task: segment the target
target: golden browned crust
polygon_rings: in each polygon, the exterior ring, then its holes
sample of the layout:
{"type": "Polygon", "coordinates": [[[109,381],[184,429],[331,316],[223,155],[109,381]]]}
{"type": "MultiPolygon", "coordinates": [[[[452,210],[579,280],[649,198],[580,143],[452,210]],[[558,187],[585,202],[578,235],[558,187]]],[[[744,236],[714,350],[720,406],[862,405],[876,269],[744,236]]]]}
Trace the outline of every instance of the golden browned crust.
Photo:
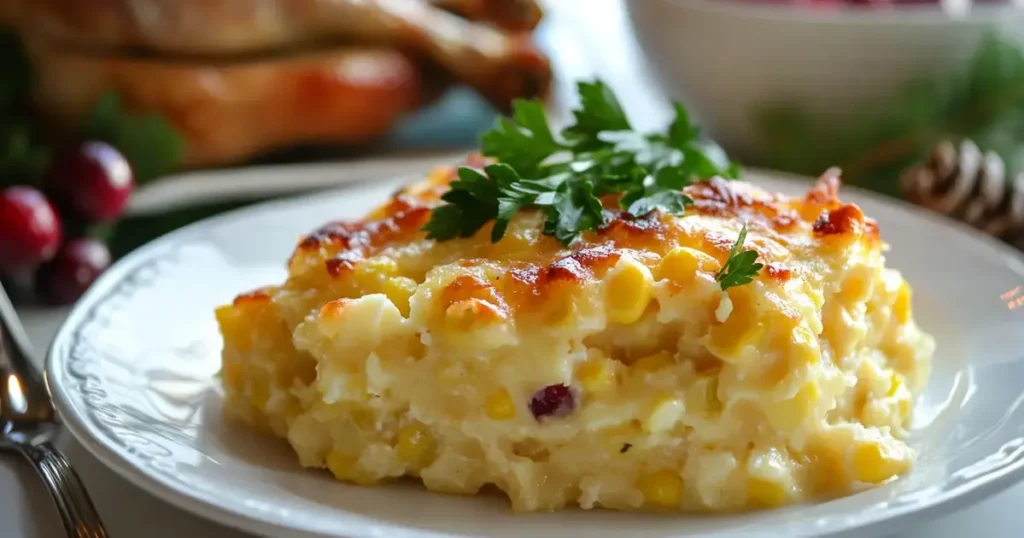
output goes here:
{"type": "MultiPolygon", "coordinates": [[[[476,266],[494,262],[502,264],[509,276],[500,285],[505,299],[514,304],[540,303],[563,283],[579,283],[603,278],[624,254],[653,266],[670,250],[683,244],[702,251],[724,263],[736,239],[736,231],[744,222],[757,240],[748,242],[746,248],[758,251],[766,267],[762,277],[781,285],[795,276],[789,259],[793,249],[835,248],[861,240],[872,249],[881,248],[877,225],[855,205],[842,203],[838,197],[839,178],[830,171],[802,198],[790,198],[762,190],[747,183],[714,178],[689,186],[683,191],[695,201],[682,219],[656,213],[638,218],[618,209],[614,197],[604,199],[607,223],[597,231],[588,233],[570,249],[563,249],[553,237],[539,236],[533,246],[531,260],[506,262],[496,259],[462,259],[462,266],[476,266]],[[731,224],[721,232],[706,226],[707,218],[731,224]]],[[[454,167],[435,170],[426,181],[397,192],[389,200],[362,220],[331,222],[301,239],[292,256],[293,267],[319,264],[334,279],[348,276],[363,262],[394,246],[423,240],[422,228],[448,185],[456,176],[454,167]]],[[[444,291],[465,299],[465,290],[494,285],[457,280],[450,285],[458,289],[444,291]]],[[[483,165],[480,157],[472,157],[471,166],[483,165]]],[[[478,234],[489,237],[489,225],[478,234]]],[[[481,241],[476,237],[466,241],[481,241]]]]}
{"type": "Polygon", "coordinates": [[[80,123],[102,93],[116,91],[130,110],[163,115],[184,135],[186,146],[183,167],[197,167],[237,162],[271,150],[304,143],[351,143],[367,141],[384,134],[405,114],[419,105],[422,87],[420,69],[401,52],[384,49],[352,48],[273,59],[225,64],[169,62],[127,57],[93,56],[71,52],[36,40],[28,44],[37,77],[34,99],[39,110],[56,129],[71,129],[80,123]]]}

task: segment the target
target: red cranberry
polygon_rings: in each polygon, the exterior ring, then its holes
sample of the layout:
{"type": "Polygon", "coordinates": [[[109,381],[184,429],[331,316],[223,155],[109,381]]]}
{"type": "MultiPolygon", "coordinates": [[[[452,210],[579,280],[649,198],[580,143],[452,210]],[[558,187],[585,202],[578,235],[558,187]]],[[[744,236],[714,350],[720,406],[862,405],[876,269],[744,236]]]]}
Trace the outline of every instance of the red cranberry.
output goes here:
{"type": "Polygon", "coordinates": [[[65,244],[53,260],[41,266],[36,276],[37,293],[40,298],[55,304],[70,304],[77,300],[105,269],[110,265],[111,256],[106,246],[101,242],[87,238],[73,239],[65,244]]]}
{"type": "Polygon", "coordinates": [[[121,215],[134,188],[134,180],[132,171],[128,162],[116,148],[103,142],[89,141],[73,147],[60,154],[48,174],[47,185],[52,191],[60,204],[68,207],[87,219],[103,222],[114,220],[121,215]]]}
{"type": "Polygon", "coordinates": [[[37,190],[29,187],[16,186],[7,188],[0,193],[0,272],[30,268],[53,257],[59,246],[62,238],[62,224],[55,209],[43,194],[37,190]]]}
{"type": "Polygon", "coordinates": [[[535,418],[539,420],[545,417],[559,417],[564,416],[572,412],[575,408],[575,398],[571,388],[563,384],[557,384],[548,386],[535,392],[531,398],[530,405],[531,411],[535,418]]]}

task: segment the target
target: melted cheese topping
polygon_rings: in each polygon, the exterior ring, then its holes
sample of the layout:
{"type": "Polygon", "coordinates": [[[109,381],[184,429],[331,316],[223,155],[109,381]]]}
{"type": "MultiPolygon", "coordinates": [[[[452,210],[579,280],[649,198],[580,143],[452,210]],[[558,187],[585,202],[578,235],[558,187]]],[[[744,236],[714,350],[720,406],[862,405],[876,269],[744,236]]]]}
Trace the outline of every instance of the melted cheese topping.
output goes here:
{"type": "Polygon", "coordinates": [[[568,250],[542,232],[543,216],[526,210],[515,216],[501,242],[491,243],[489,225],[470,238],[435,243],[420,231],[454,174],[447,168],[400,192],[360,221],[331,223],[301,239],[290,260],[285,283],[246,294],[216,311],[224,338],[223,377],[228,412],[288,440],[303,466],[328,469],[338,479],[367,485],[409,474],[433,491],[472,494],[491,483],[507,494],[515,511],[550,510],[574,504],[629,510],[719,511],[767,507],[844,494],[892,479],[909,469],[915,453],[905,444],[914,396],[925,384],[934,343],[912,322],[909,286],[896,271],[885,268],[878,228],[859,208],[838,200],[838,178],[830,172],[803,198],[789,199],[741,182],[714,179],[685,189],[695,203],[684,217],[630,217],[605,199],[609,223],[568,250]],[[757,250],[766,267],[754,282],[723,291],[714,279],[744,223],[749,227],[746,247],[757,250]]]}

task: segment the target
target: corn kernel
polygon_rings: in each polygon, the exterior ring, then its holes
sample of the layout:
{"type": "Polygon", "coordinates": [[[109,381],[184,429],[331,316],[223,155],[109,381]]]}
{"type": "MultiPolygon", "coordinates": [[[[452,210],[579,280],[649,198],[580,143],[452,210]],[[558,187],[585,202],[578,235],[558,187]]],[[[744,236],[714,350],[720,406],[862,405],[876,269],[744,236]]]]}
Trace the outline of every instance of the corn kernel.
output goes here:
{"type": "Polygon", "coordinates": [[[717,395],[719,381],[717,376],[710,377],[702,377],[694,381],[687,390],[685,403],[687,409],[703,414],[713,414],[721,412],[722,408],[722,404],[717,395]]]}
{"type": "Polygon", "coordinates": [[[383,257],[379,257],[366,260],[356,265],[354,270],[355,280],[363,291],[379,290],[387,277],[393,275],[397,272],[397,265],[395,261],[389,258],[383,257]]]}
{"type": "Polygon", "coordinates": [[[905,421],[910,417],[911,411],[911,399],[909,391],[904,389],[905,385],[899,374],[894,372],[891,376],[890,387],[887,395],[897,399],[897,409],[900,417],[905,421]]]}
{"type": "Polygon", "coordinates": [[[338,480],[354,482],[361,485],[371,485],[377,483],[377,479],[362,469],[358,465],[358,458],[347,454],[336,448],[331,450],[325,458],[325,462],[328,469],[338,480]]]}
{"type": "Polygon", "coordinates": [[[906,398],[898,400],[897,406],[899,415],[900,415],[901,419],[905,421],[909,419],[911,415],[911,401],[906,398]]]}
{"type": "Polygon", "coordinates": [[[502,388],[488,396],[485,406],[487,416],[494,420],[508,420],[514,418],[516,411],[511,397],[507,390],[502,388]]]}
{"type": "Polygon", "coordinates": [[[422,424],[409,424],[399,429],[397,437],[396,450],[399,457],[413,468],[418,469],[429,466],[435,457],[436,445],[429,431],[422,424]]]}
{"type": "Polygon", "coordinates": [[[756,477],[750,477],[747,482],[747,495],[748,503],[755,507],[770,508],[777,507],[787,503],[789,495],[784,486],[776,482],[756,477]]]}
{"type": "Polygon", "coordinates": [[[733,306],[728,318],[724,322],[713,324],[709,332],[708,350],[720,358],[725,359],[736,359],[744,347],[755,344],[761,337],[765,330],[765,324],[757,317],[754,307],[754,299],[745,287],[729,289],[729,297],[733,306]]]}
{"type": "Polygon", "coordinates": [[[415,280],[405,277],[395,277],[389,279],[385,284],[383,291],[388,298],[398,309],[403,317],[408,317],[410,310],[410,299],[415,292],[418,286],[415,280]]]}
{"type": "Polygon", "coordinates": [[[652,294],[652,277],[650,271],[646,266],[627,256],[623,256],[612,270],[606,285],[605,300],[608,320],[614,323],[626,324],[635,323],[641,317],[651,300],[652,294]]]}
{"type": "Polygon", "coordinates": [[[905,385],[901,379],[899,374],[895,372],[891,374],[890,381],[890,387],[886,396],[893,397],[900,393],[901,388],[905,385]]]}
{"type": "Polygon", "coordinates": [[[781,430],[791,430],[803,423],[810,417],[820,397],[819,387],[813,382],[808,382],[792,398],[766,407],[765,411],[771,425],[775,428],[781,430]]]}
{"type": "Polygon", "coordinates": [[[661,351],[638,360],[630,365],[631,370],[638,373],[652,373],[671,366],[675,364],[675,360],[673,355],[666,351],[661,351]]]}
{"type": "Polygon", "coordinates": [[[793,354],[793,359],[792,364],[803,364],[812,365],[817,364],[820,360],[820,347],[815,336],[810,329],[803,325],[795,327],[792,333],[791,353],[793,354]]]}
{"type": "Polygon", "coordinates": [[[573,287],[566,284],[555,284],[547,289],[544,300],[543,307],[543,316],[545,324],[553,326],[562,326],[572,321],[575,317],[577,299],[573,287]]]}
{"type": "Polygon", "coordinates": [[[611,387],[615,384],[615,374],[608,360],[598,358],[589,360],[577,366],[575,374],[578,382],[587,393],[596,393],[611,387]]]}
{"type": "Polygon", "coordinates": [[[668,279],[681,284],[694,281],[698,271],[715,272],[719,271],[721,266],[718,260],[698,250],[686,247],[678,247],[667,253],[659,264],[658,273],[660,279],[668,279]]]}
{"type": "Polygon", "coordinates": [[[840,294],[843,301],[847,303],[858,303],[863,302],[870,296],[873,276],[870,271],[863,266],[856,270],[843,282],[840,294]]]}
{"type": "Polygon", "coordinates": [[[904,324],[910,320],[911,316],[911,305],[912,293],[908,284],[904,281],[898,290],[896,299],[893,305],[892,310],[894,316],[899,323],[904,324]]]}
{"type": "Polygon", "coordinates": [[[351,412],[350,416],[354,424],[361,430],[367,432],[375,432],[377,429],[377,419],[374,412],[368,409],[356,409],[351,412]]]}
{"type": "Polygon", "coordinates": [[[653,406],[650,412],[643,423],[644,429],[650,433],[670,431],[682,417],[685,411],[683,402],[678,399],[667,396],[658,399],[653,406]]]}
{"type": "Polygon", "coordinates": [[[683,488],[683,480],[676,472],[664,470],[642,476],[636,481],[636,486],[641,492],[648,503],[664,507],[677,507],[682,500],[683,488]]]}
{"type": "Polygon", "coordinates": [[[814,470],[810,473],[813,480],[814,491],[818,494],[833,495],[842,493],[848,490],[852,479],[849,475],[848,468],[844,461],[843,453],[827,446],[814,446],[808,454],[814,464],[814,470]]]}
{"type": "Polygon", "coordinates": [[[895,447],[873,440],[860,443],[853,452],[853,465],[856,478],[860,481],[873,484],[879,484],[906,471],[909,466],[909,459],[895,447]]]}

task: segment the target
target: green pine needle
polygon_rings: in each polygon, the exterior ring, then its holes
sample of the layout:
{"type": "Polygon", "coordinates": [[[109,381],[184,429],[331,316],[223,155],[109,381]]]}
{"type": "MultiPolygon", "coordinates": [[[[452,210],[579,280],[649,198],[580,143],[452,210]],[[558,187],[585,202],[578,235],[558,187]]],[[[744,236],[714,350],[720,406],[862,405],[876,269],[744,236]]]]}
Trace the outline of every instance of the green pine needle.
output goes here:
{"type": "Polygon", "coordinates": [[[860,111],[849,120],[833,120],[820,124],[795,102],[785,101],[765,104],[757,113],[756,120],[766,166],[814,175],[832,166],[838,166],[844,171],[844,180],[889,195],[898,195],[898,176],[905,168],[925,159],[937,144],[944,140],[972,139],[981,147],[995,151],[1004,159],[1010,171],[1024,170],[1024,54],[1018,44],[990,33],[981,43],[969,65],[961,71],[948,76],[916,81],[893,99],[871,113],[860,111]]]}

